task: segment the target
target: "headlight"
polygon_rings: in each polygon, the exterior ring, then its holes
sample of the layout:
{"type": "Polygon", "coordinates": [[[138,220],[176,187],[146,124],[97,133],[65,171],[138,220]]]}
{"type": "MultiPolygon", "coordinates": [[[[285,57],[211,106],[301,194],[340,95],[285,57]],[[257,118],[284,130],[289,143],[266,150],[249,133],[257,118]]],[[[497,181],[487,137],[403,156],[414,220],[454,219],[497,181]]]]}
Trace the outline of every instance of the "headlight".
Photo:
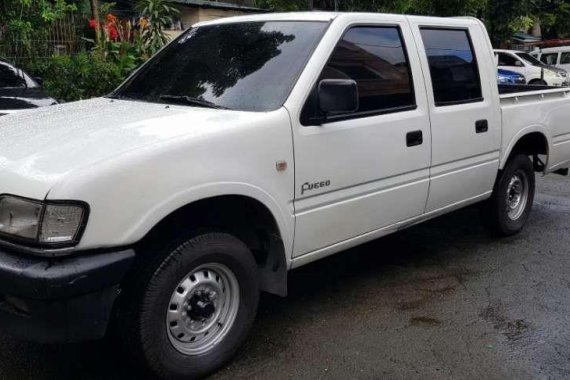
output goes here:
{"type": "Polygon", "coordinates": [[[544,72],[544,76],[548,78],[562,78],[562,75],[560,73],[550,70],[545,70],[544,72]]]}
{"type": "Polygon", "coordinates": [[[24,240],[30,243],[54,247],[69,245],[77,242],[86,218],[87,208],[85,204],[74,202],[43,202],[6,195],[2,195],[0,199],[0,234],[19,240],[24,240]]]}

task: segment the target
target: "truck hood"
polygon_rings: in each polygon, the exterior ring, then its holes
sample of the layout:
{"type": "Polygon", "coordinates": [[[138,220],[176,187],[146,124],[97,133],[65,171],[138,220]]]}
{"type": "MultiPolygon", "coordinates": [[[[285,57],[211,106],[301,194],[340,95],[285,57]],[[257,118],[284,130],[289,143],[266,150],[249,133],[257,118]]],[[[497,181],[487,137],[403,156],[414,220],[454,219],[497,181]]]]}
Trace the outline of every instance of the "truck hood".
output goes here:
{"type": "Polygon", "coordinates": [[[202,135],[206,133],[212,133],[252,118],[256,113],[201,108],[99,98],[90,100],[52,106],[0,117],[0,194],[13,194],[38,199],[43,199],[56,182],[74,170],[87,168],[95,164],[141,148],[163,143],[187,135],[202,135]]]}

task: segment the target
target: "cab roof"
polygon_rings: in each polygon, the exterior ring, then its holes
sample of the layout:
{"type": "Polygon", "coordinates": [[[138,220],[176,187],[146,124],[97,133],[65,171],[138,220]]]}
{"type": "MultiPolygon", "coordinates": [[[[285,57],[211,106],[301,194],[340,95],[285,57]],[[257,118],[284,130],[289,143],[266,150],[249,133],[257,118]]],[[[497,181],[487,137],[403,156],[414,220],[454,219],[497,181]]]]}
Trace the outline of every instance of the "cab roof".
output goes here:
{"type": "MultiPolygon", "coordinates": [[[[280,21],[304,21],[329,22],[339,17],[346,16],[351,17],[360,16],[368,18],[372,17],[379,18],[383,16],[387,18],[394,17],[394,14],[378,13],[352,12],[328,12],[317,11],[313,12],[297,12],[275,13],[267,13],[248,15],[237,16],[201,22],[192,26],[200,26],[244,22],[280,21]]],[[[469,17],[446,18],[419,16],[396,15],[400,17],[404,16],[410,20],[432,22],[440,19],[442,23],[449,23],[449,20],[462,21],[463,24],[468,25],[481,22],[475,18],[469,17]]]]}

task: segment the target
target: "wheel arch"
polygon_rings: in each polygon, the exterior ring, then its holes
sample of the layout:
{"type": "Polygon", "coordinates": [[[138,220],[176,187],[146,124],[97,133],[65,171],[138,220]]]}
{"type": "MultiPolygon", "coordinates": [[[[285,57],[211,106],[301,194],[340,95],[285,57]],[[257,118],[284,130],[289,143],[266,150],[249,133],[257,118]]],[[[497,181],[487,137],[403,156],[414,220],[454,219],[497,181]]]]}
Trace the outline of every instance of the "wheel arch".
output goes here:
{"type": "Polygon", "coordinates": [[[513,137],[502,155],[499,168],[502,170],[513,155],[520,153],[531,156],[545,156],[544,167],[542,168],[537,167],[535,161],[535,171],[544,171],[548,166],[548,161],[551,143],[546,130],[543,126],[533,126],[521,130],[518,134],[513,137]]]}
{"type": "Polygon", "coordinates": [[[230,233],[244,242],[252,252],[258,265],[260,285],[261,290],[284,297],[287,292],[287,273],[289,266],[289,256],[292,245],[292,237],[288,223],[281,210],[267,193],[259,191],[259,196],[253,196],[250,188],[246,195],[244,191],[222,192],[206,192],[208,196],[195,196],[189,201],[181,202],[180,199],[167,202],[168,206],[162,205],[138,229],[138,234],[144,229],[142,236],[134,246],[141,248],[154,242],[174,238],[184,232],[214,230],[230,233]]]}

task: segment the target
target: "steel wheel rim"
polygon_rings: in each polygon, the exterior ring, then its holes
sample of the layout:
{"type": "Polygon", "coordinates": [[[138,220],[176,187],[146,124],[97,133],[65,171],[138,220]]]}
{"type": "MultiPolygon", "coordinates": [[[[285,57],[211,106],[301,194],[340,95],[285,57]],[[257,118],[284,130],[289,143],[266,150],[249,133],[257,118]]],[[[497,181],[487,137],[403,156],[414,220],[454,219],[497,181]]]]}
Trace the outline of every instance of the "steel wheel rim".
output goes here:
{"type": "Polygon", "coordinates": [[[511,178],[507,187],[506,197],[507,196],[506,208],[509,219],[514,220],[519,219],[524,212],[528,201],[529,191],[529,182],[528,177],[524,172],[519,170],[520,171],[515,172],[511,178]]]}
{"type": "Polygon", "coordinates": [[[235,275],[227,266],[217,263],[207,263],[199,266],[186,275],[179,283],[172,293],[168,307],[167,305],[166,324],[167,333],[171,343],[176,350],[185,355],[199,355],[209,351],[222,340],[223,340],[230,330],[235,320],[239,307],[239,284],[235,275]]]}

